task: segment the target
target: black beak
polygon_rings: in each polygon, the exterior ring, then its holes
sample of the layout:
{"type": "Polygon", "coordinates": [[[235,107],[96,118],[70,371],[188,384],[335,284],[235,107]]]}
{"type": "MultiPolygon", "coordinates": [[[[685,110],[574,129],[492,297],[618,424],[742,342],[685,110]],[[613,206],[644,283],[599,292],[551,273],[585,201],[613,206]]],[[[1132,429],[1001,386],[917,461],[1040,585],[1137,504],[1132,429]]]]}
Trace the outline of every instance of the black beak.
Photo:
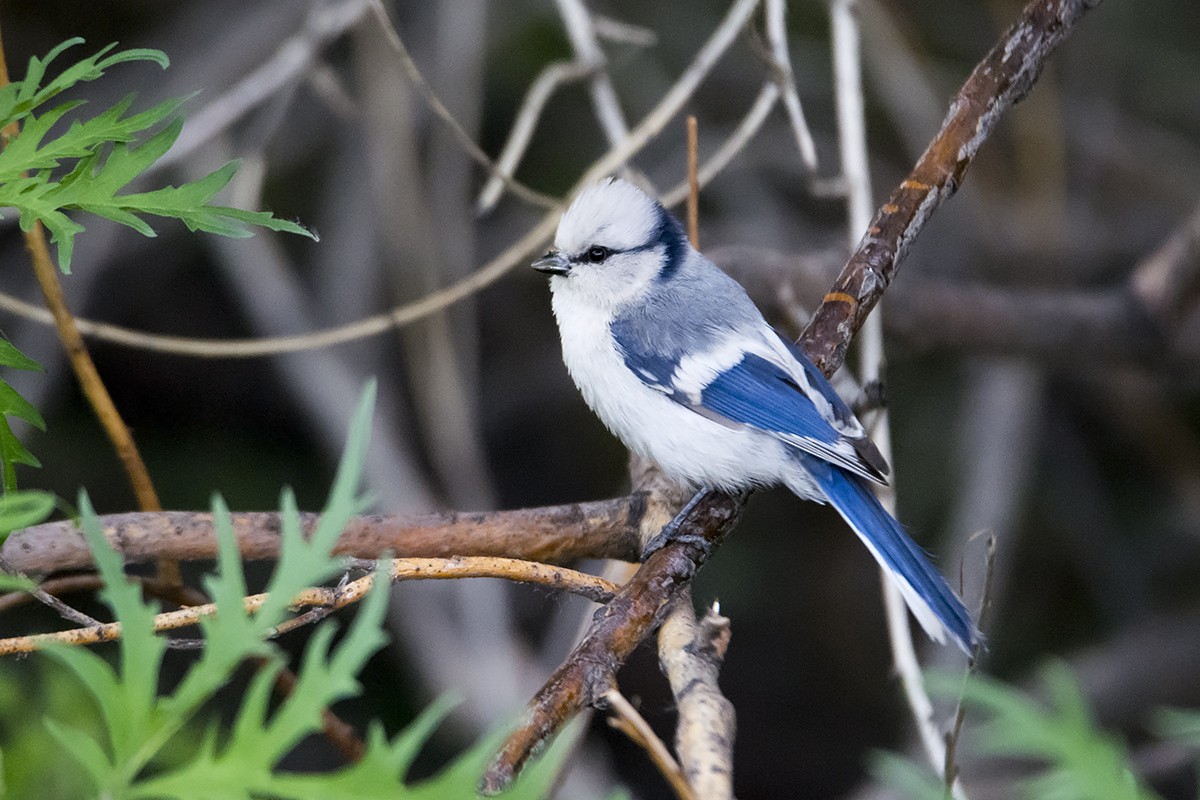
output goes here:
{"type": "Polygon", "coordinates": [[[544,256],[531,264],[532,268],[541,272],[553,275],[565,275],[569,274],[571,268],[570,261],[560,253],[552,250],[544,256]]]}

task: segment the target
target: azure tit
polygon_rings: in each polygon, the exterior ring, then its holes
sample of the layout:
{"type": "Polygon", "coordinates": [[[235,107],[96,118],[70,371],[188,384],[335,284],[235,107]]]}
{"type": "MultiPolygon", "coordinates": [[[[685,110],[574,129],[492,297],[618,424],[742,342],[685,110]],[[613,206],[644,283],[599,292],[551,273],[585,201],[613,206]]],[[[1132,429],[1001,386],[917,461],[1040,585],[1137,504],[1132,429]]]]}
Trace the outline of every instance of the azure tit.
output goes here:
{"type": "Polygon", "coordinates": [[[552,307],[560,332],[565,365],[590,408],[625,445],[689,487],[736,491],[781,483],[802,498],[832,504],[895,583],[924,630],[937,642],[951,640],[970,653],[979,637],[966,608],[895,519],[881,506],[868,484],[886,483],[887,465],[845,403],[799,348],[768,325],[742,287],[691,246],[680,224],[662,205],[629,182],[613,178],[585,188],[561,218],[552,250],[532,266],[551,275],[552,307]]]}

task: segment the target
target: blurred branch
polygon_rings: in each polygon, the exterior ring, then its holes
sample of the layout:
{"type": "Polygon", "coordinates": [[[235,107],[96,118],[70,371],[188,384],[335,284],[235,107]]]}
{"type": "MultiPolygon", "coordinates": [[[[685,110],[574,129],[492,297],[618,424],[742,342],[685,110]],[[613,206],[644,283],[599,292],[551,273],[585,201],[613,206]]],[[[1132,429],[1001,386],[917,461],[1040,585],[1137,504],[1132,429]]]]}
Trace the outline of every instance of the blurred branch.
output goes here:
{"type": "Polygon", "coordinates": [[[610,726],[624,733],[628,738],[647,752],[651,760],[659,770],[680,800],[695,800],[696,796],[693,792],[681,769],[664,744],[637,710],[616,688],[610,688],[602,697],[614,715],[608,718],[610,726]]]}
{"type": "MultiPolygon", "coordinates": [[[[1200,364],[1200,341],[1184,326],[1173,332],[1158,328],[1155,306],[1144,303],[1133,284],[1089,289],[1023,288],[951,281],[912,274],[888,291],[889,312],[883,323],[889,337],[913,350],[945,349],[980,354],[1014,355],[1054,363],[1078,363],[1078,342],[1087,341],[1089,363],[1129,363],[1151,368],[1163,362],[1164,348],[1172,364],[1200,364]]],[[[758,247],[728,246],[710,251],[710,258],[738,278],[769,315],[788,317],[787,297],[817,298],[829,279],[826,262],[807,256],[787,254],[758,247]]],[[[1130,281],[1135,281],[1148,262],[1158,262],[1163,252],[1188,253],[1171,245],[1181,235],[1177,232],[1159,249],[1132,268],[1130,281]]],[[[1177,308],[1184,306],[1189,295],[1181,283],[1180,292],[1164,295],[1166,305],[1177,308]]],[[[1179,265],[1200,263],[1193,252],[1191,262],[1168,262],[1179,265]]]]}
{"type": "Polygon", "coordinates": [[[368,4],[387,40],[399,58],[401,65],[413,86],[417,90],[436,117],[445,125],[464,152],[489,172],[493,180],[498,181],[519,197],[534,205],[549,209],[557,209],[558,201],[554,198],[536,191],[515,180],[511,175],[493,162],[468,133],[439,98],[418,67],[388,15],[380,0],[368,0],[368,4]]]}
{"type": "Polygon", "coordinates": [[[1189,311],[1193,311],[1200,300],[1200,204],[1191,211],[1189,216],[1155,252],[1136,266],[1129,280],[1130,290],[1152,318],[1169,334],[1174,333],[1189,311]]]}
{"type": "MultiPolygon", "coordinates": [[[[457,555],[506,556],[547,563],[559,563],[586,557],[636,560],[641,546],[640,526],[648,511],[647,494],[639,493],[609,500],[519,510],[482,512],[449,512],[424,515],[365,516],[355,518],[342,534],[334,550],[335,554],[374,559],[390,552],[405,557],[447,557],[457,555]]],[[[211,513],[174,511],[104,515],[99,518],[108,540],[129,564],[164,557],[182,560],[212,559],[217,555],[217,545],[211,513]]],[[[45,523],[12,533],[0,548],[0,557],[13,571],[34,574],[88,568],[94,561],[85,540],[72,521],[45,523]]],[[[275,512],[233,513],[232,520],[240,551],[246,559],[275,558],[279,552],[279,515],[275,512]]],[[[305,535],[316,526],[317,514],[301,514],[305,535]]]]}
{"type": "Polygon", "coordinates": [[[659,658],[672,690],[679,719],[676,734],[676,749],[689,784],[701,800],[730,800],[733,796],[733,748],[736,732],[736,719],[733,704],[721,693],[717,679],[731,636],[728,619],[720,615],[718,607],[715,603],[697,624],[689,590],[679,592],[659,630],[658,639],[659,658]]]}
{"type": "MultiPolygon", "coordinates": [[[[945,124],[911,174],[878,213],[869,236],[864,238],[802,339],[804,349],[828,376],[842,364],[848,343],[886,287],[905,248],[942,200],[952,192],[999,117],[1030,89],[1045,59],[1094,0],[1036,1],[1027,6],[1021,17],[974,71],[953,102],[945,124]]],[[[711,555],[737,521],[746,498],[710,491],[697,494],[671,523],[672,532],[663,546],[651,553],[620,594],[597,615],[587,635],[532,699],[521,722],[496,755],[481,781],[482,791],[495,793],[508,786],[532,753],[581,708],[594,702],[612,684],[615,673],[635,647],[660,622],[669,602],[711,555]]]]}
{"type": "Polygon", "coordinates": [[[817,172],[818,166],[816,149],[812,134],[807,125],[802,106],[795,84],[795,80],[788,47],[786,23],[786,0],[766,0],[766,31],[773,61],[778,73],[775,83],[782,94],[786,111],[795,137],[802,164],[814,176],[817,172]]]}
{"type": "Polygon", "coordinates": [[[605,68],[606,59],[597,41],[594,23],[582,0],[557,0],[557,5],[578,63],[591,67],[590,92],[594,112],[610,145],[615,145],[628,135],[628,126],[620,107],[614,86],[605,68]]]}
{"type": "Polygon", "coordinates": [[[517,113],[507,139],[496,162],[496,171],[485,184],[480,193],[476,208],[478,213],[483,214],[494,208],[500,197],[506,178],[511,178],[531,139],[545,105],[559,86],[582,79],[594,70],[593,66],[572,62],[559,61],[547,64],[531,84],[517,113]]]}
{"type": "MultiPolygon", "coordinates": [[[[861,69],[861,38],[853,0],[834,0],[831,6],[832,44],[841,169],[847,197],[847,228],[851,248],[870,223],[872,202],[861,69]]],[[[899,677],[907,705],[930,764],[944,780],[956,800],[965,800],[966,796],[959,782],[946,773],[947,747],[935,718],[933,704],[924,686],[924,680],[913,640],[907,605],[897,585],[880,569],[881,588],[893,665],[899,677]]],[[[864,386],[881,380],[885,358],[884,352],[882,308],[866,319],[859,336],[859,379],[864,386]]],[[[885,406],[880,410],[870,431],[872,439],[885,460],[892,462],[891,432],[888,412],[885,406]]],[[[893,485],[872,488],[889,514],[896,516],[896,494],[893,485]]]]}
{"type": "Polygon", "coordinates": [[[170,150],[155,164],[154,170],[183,162],[203,145],[225,132],[229,127],[312,69],[319,55],[325,47],[359,22],[372,4],[371,0],[342,0],[335,3],[314,4],[306,18],[303,29],[280,44],[274,55],[195,113],[189,114],[187,124],[170,150]]]}
{"type": "MultiPolygon", "coordinates": [[[[390,581],[475,578],[500,578],[522,583],[537,584],[578,594],[598,603],[607,602],[619,588],[603,579],[573,570],[509,558],[485,557],[457,557],[449,559],[393,559],[385,572],[390,581]]],[[[90,624],[84,627],[63,631],[0,639],[0,656],[43,650],[47,644],[86,645],[120,639],[122,627],[120,622],[90,624]]],[[[375,577],[373,573],[335,588],[315,587],[300,591],[288,606],[293,608],[310,607],[324,611],[319,615],[301,614],[299,619],[306,624],[364,598],[374,585],[375,577]]],[[[201,619],[218,613],[217,603],[207,603],[158,614],[154,618],[154,631],[159,632],[195,626],[201,619]]],[[[268,600],[269,594],[263,593],[244,597],[246,613],[254,613],[268,600]]],[[[289,619],[272,631],[272,638],[296,627],[289,619]]]]}

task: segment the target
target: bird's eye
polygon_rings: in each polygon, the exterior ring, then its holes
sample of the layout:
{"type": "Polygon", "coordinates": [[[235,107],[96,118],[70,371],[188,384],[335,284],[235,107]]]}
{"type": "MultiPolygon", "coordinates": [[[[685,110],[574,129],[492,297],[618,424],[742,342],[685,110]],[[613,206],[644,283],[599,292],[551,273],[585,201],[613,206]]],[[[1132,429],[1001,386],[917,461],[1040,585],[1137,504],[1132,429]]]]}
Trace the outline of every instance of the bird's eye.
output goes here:
{"type": "Polygon", "coordinates": [[[594,245],[587,250],[585,254],[585,258],[588,262],[596,264],[600,263],[606,260],[610,254],[610,250],[602,246],[594,245]]]}

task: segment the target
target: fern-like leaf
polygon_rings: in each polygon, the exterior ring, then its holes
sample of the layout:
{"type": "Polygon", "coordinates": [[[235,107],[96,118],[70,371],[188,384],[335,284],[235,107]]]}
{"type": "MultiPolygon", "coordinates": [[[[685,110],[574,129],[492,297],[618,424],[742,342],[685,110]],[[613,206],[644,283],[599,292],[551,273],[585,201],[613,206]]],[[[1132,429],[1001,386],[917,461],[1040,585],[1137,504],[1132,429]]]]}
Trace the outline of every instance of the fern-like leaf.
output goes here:
{"type": "Polygon", "coordinates": [[[165,68],[169,62],[160,51],[139,49],[113,52],[113,44],[69,67],[42,86],[48,64],[81,40],[75,39],[56,47],[43,59],[32,58],[24,78],[0,90],[0,126],[21,122],[21,128],[0,153],[0,206],[17,208],[22,229],[29,231],[39,220],[49,230],[63,272],[70,272],[75,238],[85,228],[66,214],[71,211],[89,212],[129,227],[148,237],[156,235],[144,216],[172,218],[182,221],[189,229],[233,237],[249,237],[251,226],[316,237],[302,226],[261,211],[246,211],[213,204],[214,197],[228,184],[238,166],[234,161],[197,181],[140,192],[121,193],[168,151],[178,137],[183,121],[174,118],[183,100],[168,100],[140,113],[127,114],[135,99],[131,95],[93,117],[75,121],[61,134],[51,137],[51,132],[84,103],[77,100],[39,111],[55,96],[79,82],[97,79],[111,66],[129,61],[153,61],[165,68]]]}

